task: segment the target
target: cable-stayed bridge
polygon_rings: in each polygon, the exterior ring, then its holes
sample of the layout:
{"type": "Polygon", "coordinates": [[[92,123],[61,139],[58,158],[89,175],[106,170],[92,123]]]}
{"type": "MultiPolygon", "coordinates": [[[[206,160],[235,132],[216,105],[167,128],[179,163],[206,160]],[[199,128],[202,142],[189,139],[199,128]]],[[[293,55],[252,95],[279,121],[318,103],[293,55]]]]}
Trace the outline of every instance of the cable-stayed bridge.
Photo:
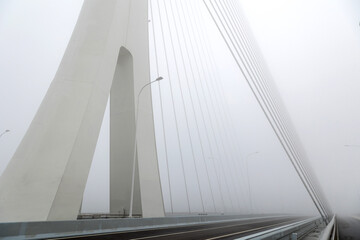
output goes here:
{"type": "MultiPolygon", "coordinates": [[[[328,224],[332,218],[332,213],[317,181],[309,166],[304,152],[273,84],[269,73],[236,1],[143,1],[106,1],[87,0],[84,4],[60,66],[38,111],[21,143],[0,179],[0,220],[5,223],[0,227],[8,229],[19,229],[19,235],[26,235],[25,227],[29,221],[28,235],[35,235],[34,229],[53,229],[60,228],[63,234],[68,226],[69,232],[103,231],[107,233],[126,229],[181,224],[182,231],[188,234],[183,238],[190,238],[192,233],[201,233],[197,237],[211,239],[242,236],[248,234],[262,233],[253,237],[263,238],[264,234],[294,235],[300,229],[313,230],[317,219],[312,219],[275,215],[260,215],[254,208],[248,159],[261,153],[257,151],[246,154],[242,149],[237,133],[232,129],[237,128],[227,101],[227,93],[221,79],[221,73],[210,42],[214,30],[220,36],[242,76],[241,80],[247,84],[292,167],[318,212],[323,222],[328,224]],[[96,216],[79,214],[83,199],[83,195],[108,99],[110,103],[110,212],[102,215],[107,218],[122,217],[126,219],[88,221],[75,219],[96,216]],[[208,235],[201,229],[191,229],[204,221],[212,223],[207,228],[214,232],[208,235]],[[219,232],[218,229],[229,228],[228,224],[234,228],[219,232]],[[206,21],[212,22],[213,28],[207,27],[206,21]],[[147,219],[152,219],[153,223],[146,225],[147,219]],[[96,225],[93,229],[89,226],[92,222],[96,225]]],[[[179,234],[177,229],[166,233],[149,233],[142,229],[142,236],[169,237],[179,234]]],[[[38,232],[43,238],[52,237],[51,231],[38,232]]]]}

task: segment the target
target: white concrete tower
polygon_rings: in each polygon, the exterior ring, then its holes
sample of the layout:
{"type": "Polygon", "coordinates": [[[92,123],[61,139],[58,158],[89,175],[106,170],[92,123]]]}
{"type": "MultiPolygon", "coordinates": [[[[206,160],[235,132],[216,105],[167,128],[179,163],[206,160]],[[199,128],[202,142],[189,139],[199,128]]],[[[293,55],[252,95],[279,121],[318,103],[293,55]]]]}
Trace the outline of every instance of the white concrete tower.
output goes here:
{"type": "MultiPolygon", "coordinates": [[[[80,206],[108,98],[111,91],[110,123],[111,207],[112,212],[128,212],[130,203],[130,195],[134,137],[135,133],[135,104],[138,93],[142,86],[149,83],[148,16],[147,0],[85,0],[77,23],[58,70],[38,111],[20,145],[0,179],[0,222],[60,220],[69,220],[76,219],[80,206]]],[[[138,121],[137,154],[138,164],[136,175],[134,213],[142,213],[143,217],[164,217],[164,211],[157,160],[150,87],[141,94],[138,121]]]]}

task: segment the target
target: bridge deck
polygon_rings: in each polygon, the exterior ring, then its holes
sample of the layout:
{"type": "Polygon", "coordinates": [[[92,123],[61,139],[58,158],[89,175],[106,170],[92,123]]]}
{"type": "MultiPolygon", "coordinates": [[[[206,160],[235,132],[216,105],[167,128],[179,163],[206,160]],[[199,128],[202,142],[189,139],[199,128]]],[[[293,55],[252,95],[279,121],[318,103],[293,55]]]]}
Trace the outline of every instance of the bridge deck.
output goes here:
{"type": "Polygon", "coordinates": [[[84,239],[88,240],[97,239],[174,239],[172,240],[181,239],[224,239],[222,238],[233,239],[257,232],[292,223],[299,220],[300,218],[288,217],[286,218],[282,218],[260,219],[244,221],[234,221],[228,222],[197,225],[178,227],[174,227],[146,230],[121,232],[106,234],[98,234],[83,236],[75,236],[68,238],[56,238],[59,239],[84,239]]]}
{"type": "Polygon", "coordinates": [[[304,217],[282,216],[240,217],[238,216],[194,216],[190,217],[172,217],[149,219],[110,219],[51,222],[16,223],[0,224],[0,238],[5,237],[8,239],[110,239],[218,239],[226,237],[231,239],[282,226],[305,219],[304,217]],[[3,232],[1,229],[8,231],[12,229],[14,232],[3,232]]]}

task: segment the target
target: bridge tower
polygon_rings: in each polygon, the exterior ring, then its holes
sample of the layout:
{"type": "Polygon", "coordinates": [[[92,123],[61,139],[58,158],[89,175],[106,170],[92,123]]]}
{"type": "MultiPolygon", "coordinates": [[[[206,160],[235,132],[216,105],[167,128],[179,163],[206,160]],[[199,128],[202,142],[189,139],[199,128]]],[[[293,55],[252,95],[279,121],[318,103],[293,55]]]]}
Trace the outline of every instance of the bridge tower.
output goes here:
{"type": "Polygon", "coordinates": [[[85,0],[75,28],[57,72],[29,128],[9,164],[0,179],[0,222],[63,220],[71,220],[77,218],[108,98],[110,97],[110,205],[112,213],[129,212],[135,135],[135,127],[137,127],[137,160],[134,203],[134,214],[140,214],[144,217],[164,217],[164,209],[158,169],[150,88],[144,89],[139,104],[139,110],[136,109],[137,98],[141,87],[150,82],[150,76],[148,40],[148,0],[85,0]],[[135,113],[138,113],[138,124],[135,124],[135,113]]]}

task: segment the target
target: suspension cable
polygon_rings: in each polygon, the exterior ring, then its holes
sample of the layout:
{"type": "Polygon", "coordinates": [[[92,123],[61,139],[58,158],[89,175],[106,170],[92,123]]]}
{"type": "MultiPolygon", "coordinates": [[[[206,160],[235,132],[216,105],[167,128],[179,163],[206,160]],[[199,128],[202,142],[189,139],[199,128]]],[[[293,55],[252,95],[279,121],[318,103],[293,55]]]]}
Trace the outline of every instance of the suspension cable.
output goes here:
{"type": "MultiPolygon", "coordinates": [[[[216,7],[214,5],[212,1],[209,1],[216,14],[216,18],[210,9],[209,5],[203,0],[209,12],[221,34],[225,41],[235,60],[243,74],[255,97],[273,129],[295,169],[309,194],[320,213],[324,217],[325,212],[323,212],[323,207],[319,203],[317,195],[312,189],[309,189],[309,185],[306,178],[304,180],[304,174],[295,157],[294,159],[294,154],[291,148],[289,148],[287,140],[282,132],[278,127],[278,123],[271,109],[267,105],[267,101],[264,97],[261,89],[259,89],[259,83],[255,82],[251,73],[247,67],[246,61],[244,61],[243,56],[239,53],[239,49],[237,48],[238,42],[234,40],[234,36],[229,33],[229,28],[228,23],[224,17],[221,10],[216,11],[216,7]],[[215,18],[219,19],[221,26],[225,32],[224,34],[215,18]],[[218,12],[222,15],[222,19],[226,22],[226,25],[222,22],[218,12]],[[241,66],[245,67],[245,73],[241,66]],[[238,58],[240,58],[241,65],[238,58]],[[225,37],[225,33],[226,35],[228,38],[225,37]]],[[[214,3],[218,6],[216,2],[214,3]]]]}
{"type": "MultiPolygon", "coordinates": [[[[171,188],[171,184],[169,167],[168,154],[167,144],[166,137],[166,133],[164,121],[163,101],[162,98],[161,84],[159,80],[158,83],[158,88],[160,104],[160,110],[162,125],[162,130],[164,142],[165,157],[166,163],[167,177],[168,183],[168,187],[170,202],[170,207],[172,215],[174,213],[173,206],[173,202],[171,188]]],[[[156,73],[157,76],[160,76],[159,71],[159,66],[156,37],[154,23],[154,18],[152,4],[153,0],[149,2],[152,26],[153,40],[155,57],[156,73]]]]}
{"type": "MultiPolygon", "coordinates": [[[[168,28],[170,36],[170,41],[173,54],[174,58],[176,72],[177,76],[182,103],[183,109],[185,115],[185,119],[188,136],[190,143],[191,152],[195,171],[199,194],[200,194],[201,205],[202,207],[202,212],[205,212],[203,196],[199,179],[199,176],[196,162],[195,161],[195,156],[194,152],[192,139],[191,137],[188,119],[183,92],[181,83],[177,58],[176,59],[175,47],[173,39],[173,35],[170,27],[170,23],[168,15],[168,10],[165,1],[164,2],[166,17],[166,19],[168,23],[168,28]]],[[[180,39],[179,38],[176,21],[175,20],[174,13],[172,5],[170,0],[170,5],[172,13],[175,29],[175,31],[177,35],[178,40],[180,39]]],[[[179,43],[180,53],[181,57],[184,63],[182,51],[180,44],[179,43]]],[[[188,78],[187,76],[187,72],[185,67],[184,65],[185,76],[186,74],[186,79],[188,78]]]]}
{"type": "MultiPolygon", "coordinates": [[[[194,104],[194,102],[189,81],[189,76],[187,70],[186,72],[185,63],[185,59],[182,53],[182,49],[180,49],[181,56],[185,74],[186,76],[186,80],[189,92],[193,114],[194,116],[196,129],[199,140],[201,153],[205,168],[206,175],[208,183],[210,189],[211,197],[215,213],[217,210],[214,197],[213,188],[210,179],[208,167],[205,157],[204,149],[202,140],[200,132],[198,120],[195,109],[194,104]]],[[[187,57],[187,59],[189,62],[191,61],[189,53],[187,41],[186,42],[185,36],[184,29],[182,25],[180,25],[181,35],[182,33],[185,48],[185,52],[187,57]]],[[[193,71],[192,66],[193,65],[189,64],[190,70],[190,74],[195,80],[193,71]]],[[[178,14],[180,19],[180,9],[177,3],[179,1],[175,1],[176,9],[178,9],[178,14]]],[[[179,39],[179,35],[177,31],[177,36],[179,39]]],[[[182,12],[183,14],[182,15],[184,16],[184,12],[182,12]]],[[[187,34],[188,34],[189,37],[189,31],[187,34]]],[[[184,21],[185,23],[185,18],[184,21]]]]}
{"type": "Polygon", "coordinates": [[[177,139],[180,155],[180,157],[182,165],[182,172],[183,178],[185,185],[186,198],[187,200],[188,212],[191,213],[190,203],[189,198],[188,189],[188,185],[186,179],[184,166],[183,161],[183,154],[181,149],[181,145],[179,133],[178,122],[177,115],[175,107],[173,92],[172,80],[171,79],[169,65],[169,60],[165,38],[164,30],[159,3],[157,1],[157,8],[159,16],[160,22],[160,28],[162,37],[164,40],[164,52],[166,63],[166,67],[169,80],[170,89],[172,106],[173,112],[175,119],[176,131],[177,139]]]}

